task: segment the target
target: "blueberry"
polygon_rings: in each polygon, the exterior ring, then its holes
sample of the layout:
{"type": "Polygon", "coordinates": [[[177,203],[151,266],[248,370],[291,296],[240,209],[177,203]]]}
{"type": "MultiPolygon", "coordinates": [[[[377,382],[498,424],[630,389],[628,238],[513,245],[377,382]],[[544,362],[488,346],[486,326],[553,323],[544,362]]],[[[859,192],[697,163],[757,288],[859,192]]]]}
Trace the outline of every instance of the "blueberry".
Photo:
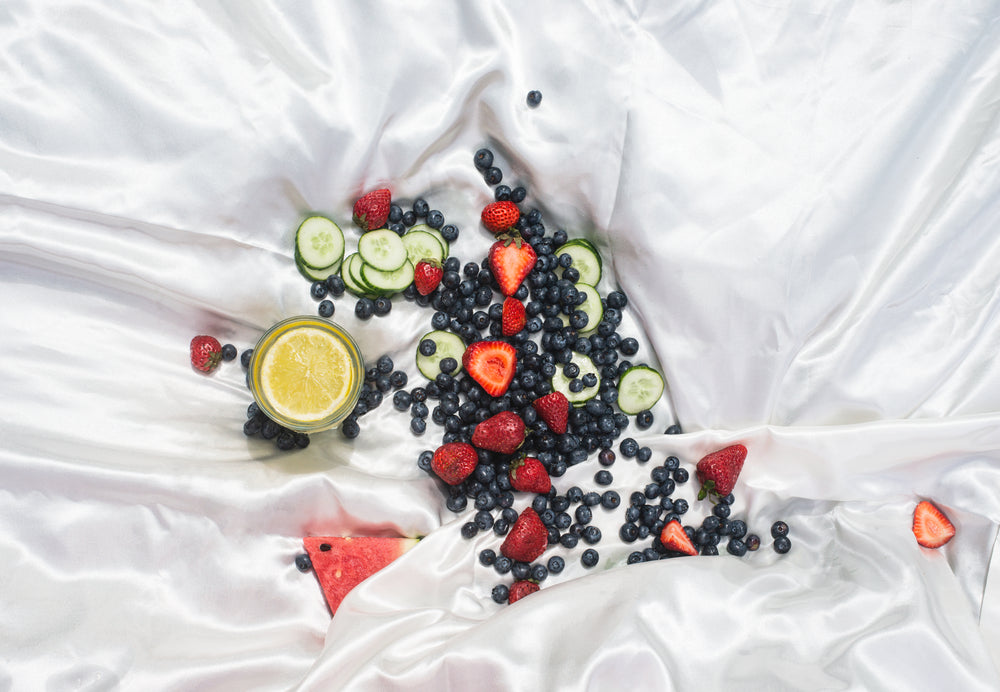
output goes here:
{"type": "Polygon", "coordinates": [[[504,584],[497,584],[492,588],[491,596],[493,601],[499,604],[507,603],[509,596],[509,588],[504,584]]]}
{"type": "Polygon", "coordinates": [[[281,430],[275,439],[276,447],[280,450],[285,451],[289,451],[296,448],[295,437],[294,433],[289,430],[281,430]]]}
{"type": "Polygon", "coordinates": [[[341,433],[348,439],[354,439],[360,434],[360,427],[355,416],[350,416],[341,423],[341,433]]]}
{"type": "Polygon", "coordinates": [[[336,274],[327,277],[326,282],[327,288],[330,294],[336,297],[342,296],[345,290],[345,285],[341,276],[336,274]]]}
{"type": "Polygon", "coordinates": [[[355,303],[355,314],[359,319],[366,320],[372,317],[374,313],[374,304],[372,300],[366,297],[362,297],[355,303]]]}
{"type": "Polygon", "coordinates": [[[455,513],[459,513],[465,510],[468,501],[465,495],[457,495],[448,498],[446,502],[446,507],[451,511],[455,513]]]}
{"type": "Polygon", "coordinates": [[[530,571],[530,565],[527,563],[515,561],[512,567],[511,573],[515,580],[523,580],[528,578],[530,571]]]}
{"type": "Polygon", "coordinates": [[[713,507],[712,511],[714,515],[720,518],[728,518],[731,513],[731,509],[730,505],[720,502],[713,507]]]}
{"type": "Polygon", "coordinates": [[[599,553],[593,549],[585,549],[581,556],[581,562],[584,567],[590,568],[596,566],[599,561],[599,553]]]}
{"type": "Polygon", "coordinates": [[[648,429],[653,424],[653,414],[648,410],[644,410],[636,414],[636,424],[639,429],[648,429]]]}
{"type": "Polygon", "coordinates": [[[627,305],[627,299],[624,293],[620,291],[613,291],[607,294],[606,300],[608,307],[614,308],[619,310],[623,308],[627,305]]]}
{"type": "Polygon", "coordinates": [[[537,90],[532,90],[527,93],[526,102],[528,106],[533,108],[538,106],[541,102],[542,98],[541,92],[537,90]]]}
{"type": "Polygon", "coordinates": [[[747,526],[746,522],[740,519],[736,519],[728,523],[729,533],[733,538],[742,539],[747,533],[747,526]]]}
{"type": "Polygon", "coordinates": [[[760,538],[755,534],[748,534],[744,541],[748,551],[755,551],[759,548],[760,544],[760,538]]]}
{"type": "Polygon", "coordinates": [[[634,522],[626,522],[620,527],[619,536],[624,542],[631,543],[638,539],[639,533],[639,528],[634,522]]]}
{"type": "Polygon", "coordinates": [[[559,541],[561,545],[565,547],[570,549],[575,548],[577,544],[579,539],[575,534],[571,533],[565,533],[560,536],[559,541]]]}
{"type": "Polygon", "coordinates": [[[641,551],[633,551],[628,555],[627,560],[627,564],[635,564],[640,563],[645,561],[645,554],[641,551]]]}
{"type": "Polygon", "coordinates": [[[639,450],[639,446],[635,439],[631,438],[626,438],[619,444],[619,450],[624,457],[629,458],[635,457],[639,450]]]}
{"type": "Polygon", "coordinates": [[[719,555],[717,546],[709,544],[701,547],[700,554],[706,556],[715,556],[719,555]]]}
{"type": "Polygon", "coordinates": [[[682,515],[686,513],[689,509],[689,505],[687,501],[683,498],[679,498],[673,501],[673,512],[678,515],[682,515]]]}
{"type": "Polygon", "coordinates": [[[548,577],[548,570],[546,566],[542,564],[536,564],[530,567],[529,575],[532,580],[536,582],[542,582],[548,577]]]}
{"type": "Polygon", "coordinates": [[[602,537],[602,532],[596,525],[590,524],[585,527],[582,532],[581,537],[585,542],[591,545],[598,543],[602,537]]]}
{"type": "Polygon", "coordinates": [[[312,568],[312,564],[308,554],[301,554],[296,556],[295,560],[295,564],[298,569],[303,572],[307,572],[312,568]]]}
{"type": "Polygon", "coordinates": [[[253,349],[247,349],[242,352],[240,357],[241,359],[241,365],[245,368],[249,367],[250,362],[253,354],[253,349]]]}
{"type": "Polygon", "coordinates": [[[495,201],[507,201],[510,199],[511,189],[506,185],[497,185],[494,191],[494,197],[495,201]]]}
{"type": "Polygon", "coordinates": [[[439,229],[442,237],[446,242],[451,243],[455,242],[459,236],[459,228],[453,224],[446,224],[439,229]]]}
{"type": "Polygon", "coordinates": [[[688,481],[689,477],[689,472],[684,468],[677,468],[672,472],[673,480],[678,484],[682,484],[688,481]]]}
{"type": "Polygon", "coordinates": [[[425,419],[417,417],[413,417],[410,422],[410,428],[413,433],[417,435],[423,434],[426,430],[426,423],[425,419]]]}
{"type": "Polygon", "coordinates": [[[321,300],[327,296],[328,292],[328,288],[325,281],[316,281],[311,284],[310,291],[312,297],[316,300],[321,300]]]}
{"type": "Polygon", "coordinates": [[[610,485],[613,481],[613,476],[610,471],[603,469],[597,472],[594,477],[594,481],[599,485],[604,485],[602,486],[610,485]]]}
{"type": "Polygon", "coordinates": [[[324,318],[329,318],[333,316],[335,309],[334,303],[327,299],[320,301],[318,308],[318,314],[324,318]]]}
{"type": "Polygon", "coordinates": [[[437,349],[437,343],[432,339],[428,338],[423,340],[419,343],[418,352],[424,356],[433,356],[437,349]]]}
{"type": "Polygon", "coordinates": [[[496,572],[500,574],[505,574],[511,571],[514,562],[508,557],[501,555],[496,558],[493,565],[496,572]]]}
{"type": "Polygon", "coordinates": [[[636,455],[636,460],[643,463],[648,462],[652,455],[652,451],[649,447],[643,446],[638,449],[636,455]]]}
{"type": "Polygon", "coordinates": [[[536,495],[532,502],[532,508],[535,512],[540,514],[542,512],[547,508],[548,504],[548,500],[546,496],[542,495],[536,495]]]}
{"type": "Polygon", "coordinates": [[[492,566],[495,561],[497,556],[495,550],[487,548],[481,551],[479,555],[479,561],[482,565],[487,566],[492,566]]]}
{"type": "Polygon", "coordinates": [[[407,384],[408,378],[405,372],[398,370],[393,372],[389,376],[389,383],[392,388],[399,389],[403,387],[407,384]]]}
{"type": "Polygon", "coordinates": [[[484,508],[475,514],[474,521],[478,529],[485,531],[491,529],[494,522],[492,514],[484,508]]]}
{"type": "Polygon", "coordinates": [[[680,460],[675,456],[669,456],[664,460],[663,468],[669,471],[673,471],[679,468],[680,460]]]}
{"type": "Polygon", "coordinates": [[[420,469],[426,471],[430,471],[432,466],[433,452],[426,450],[419,455],[417,464],[420,469]]]}
{"type": "Polygon", "coordinates": [[[495,521],[493,525],[493,529],[494,533],[498,536],[504,536],[509,530],[510,526],[512,522],[510,522],[504,518],[500,518],[495,521]]]}
{"type": "Polygon", "coordinates": [[[482,148],[475,152],[474,159],[474,164],[479,170],[484,171],[493,165],[494,156],[491,150],[487,148],[482,148]]]}
{"type": "Polygon", "coordinates": [[[789,529],[787,524],[783,521],[779,521],[774,522],[771,528],[771,534],[773,538],[787,537],[789,529]]]}
{"type": "Polygon", "coordinates": [[[510,193],[510,201],[519,204],[525,200],[527,196],[527,191],[525,187],[521,186],[517,186],[512,189],[510,193]]]}
{"type": "Polygon", "coordinates": [[[615,509],[621,504],[621,498],[618,492],[609,489],[602,494],[601,505],[607,509],[615,509]]]}
{"type": "Polygon", "coordinates": [[[444,224],[445,219],[443,213],[438,210],[430,210],[427,214],[426,224],[435,229],[440,229],[444,224]]]}
{"type": "Polygon", "coordinates": [[[222,360],[227,362],[231,361],[235,359],[238,353],[236,347],[232,344],[227,343],[221,347],[221,356],[222,360]]]}
{"type": "Polygon", "coordinates": [[[484,181],[489,185],[497,185],[501,183],[503,176],[502,172],[498,167],[492,166],[483,171],[484,181]]]}
{"type": "Polygon", "coordinates": [[[391,310],[392,304],[390,299],[385,296],[380,296],[373,301],[373,310],[375,315],[382,316],[388,314],[391,310]]]}
{"type": "Polygon", "coordinates": [[[581,504],[576,507],[575,514],[576,521],[582,524],[588,524],[592,519],[592,511],[590,507],[586,505],[581,504]]]}
{"type": "Polygon", "coordinates": [[[727,545],[727,552],[735,556],[742,556],[746,554],[747,550],[746,544],[738,538],[731,538],[727,545]]]}
{"type": "Polygon", "coordinates": [[[557,555],[549,558],[547,565],[548,572],[555,574],[562,572],[565,566],[565,559],[557,555]]]}
{"type": "Polygon", "coordinates": [[[672,424],[666,429],[664,434],[673,435],[682,433],[682,429],[680,425],[676,424],[672,424]]]}

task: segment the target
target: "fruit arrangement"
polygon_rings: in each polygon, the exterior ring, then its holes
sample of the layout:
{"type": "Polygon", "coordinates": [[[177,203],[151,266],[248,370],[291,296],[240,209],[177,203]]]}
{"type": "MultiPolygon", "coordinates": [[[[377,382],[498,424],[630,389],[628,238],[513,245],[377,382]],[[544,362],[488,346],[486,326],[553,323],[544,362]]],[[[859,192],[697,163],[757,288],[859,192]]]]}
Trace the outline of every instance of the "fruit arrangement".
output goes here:
{"type": "MultiPolygon", "coordinates": [[[[599,564],[601,535],[594,512],[621,512],[618,540],[636,548],[627,554],[627,565],[680,556],[717,556],[723,543],[728,554],[739,558],[762,547],[761,538],[733,513],[738,480],[749,452],[742,443],[709,452],[692,467],[700,487],[695,502],[676,495],[692,474],[674,454],[650,466],[649,483],[623,498],[613,485],[612,467],[619,458],[647,464],[653,452],[625,434],[630,424],[643,431],[654,425],[653,409],[664,393],[664,377],[648,363],[631,361],[641,351],[637,339],[619,332],[628,300],[622,290],[600,291],[604,261],[591,241],[546,228],[540,210],[526,207],[527,189],[502,185],[503,174],[489,148],[477,151],[472,160],[495,197],[479,214],[482,227],[492,242],[485,257],[464,263],[451,253],[460,231],[420,197],[405,211],[384,188],[364,194],[353,206],[353,221],[361,232],[355,252],[348,252],[344,232],[329,218],[311,215],[300,224],[295,237],[295,263],[308,280],[321,317],[333,317],[336,299],[352,295],[355,315],[362,320],[389,314],[396,296],[431,310],[430,329],[419,339],[413,361],[425,381],[412,385],[386,354],[366,370],[362,396],[340,429],[347,440],[362,434],[362,418],[390,396],[395,410],[409,414],[409,429],[420,438],[436,425],[441,438],[418,456],[417,466],[439,481],[444,503],[450,511],[470,517],[460,528],[465,539],[492,531],[497,547],[480,550],[479,562],[502,578],[490,594],[497,603],[512,603],[538,591],[544,579],[565,569],[566,557],[556,554],[544,559],[548,547],[558,545],[562,554],[580,547],[579,563],[587,569],[599,564]],[[595,461],[600,468],[593,475],[594,488],[559,487],[558,480],[570,467],[595,461]]],[[[919,503],[912,528],[921,546],[940,547],[955,534],[949,520],[930,503],[919,503]]],[[[278,439],[281,450],[305,447],[309,437],[276,427],[251,403],[244,433],[278,439]]],[[[788,524],[778,520],[769,528],[773,551],[782,555],[791,549],[788,524]]],[[[332,561],[329,549],[318,556],[314,539],[306,538],[307,553],[296,561],[304,570],[332,561]]],[[[215,367],[217,344],[191,346],[194,367],[215,367]]],[[[319,575],[333,611],[341,598],[329,578],[319,575]]],[[[681,426],[671,421],[664,433],[681,434],[681,426]]],[[[328,548],[340,539],[322,539],[328,548]]]]}

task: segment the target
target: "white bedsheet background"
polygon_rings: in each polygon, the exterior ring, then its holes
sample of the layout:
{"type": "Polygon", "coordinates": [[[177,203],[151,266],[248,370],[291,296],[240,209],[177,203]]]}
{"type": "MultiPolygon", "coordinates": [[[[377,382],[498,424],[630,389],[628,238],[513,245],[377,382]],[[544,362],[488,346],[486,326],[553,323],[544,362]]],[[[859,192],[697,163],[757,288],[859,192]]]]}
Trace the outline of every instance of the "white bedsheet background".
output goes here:
{"type": "MultiPolygon", "coordinates": [[[[165,5],[7,0],[0,11],[0,690],[22,690],[545,689],[915,690],[1000,688],[1000,586],[990,569],[1000,512],[1000,320],[1000,3],[764,1],[740,3],[172,3],[165,5]],[[793,552],[690,559],[623,567],[629,548],[617,540],[618,512],[600,514],[602,565],[588,572],[571,553],[567,570],[514,608],[488,600],[497,576],[475,561],[492,536],[467,541],[415,459],[436,437],[417,440],[388,404],[362,420],[362,435],[353,444],[330,432],[292,455],[240,434],[248,394],[237,362],[203,378],[186,362],[190,336],[210,332],[245,349],[275,320],[316,309],[291,260],[291,234],[304,212],[317,209],[345,222],[358,192],[387,184],[403,202],[421,194],[464,230],[453,251],[464,260],[480,258],[489,241],[478,228],[478,211],[491,196],[470,161],[484,143],[494,147],[510,181],[524,183],[549,224],[592,239],[606,258],[605,290],[618,283],[631,297],[625,328],[643,338],[639,359],[659,364],[670,384],[653,429],[631,433],[659,459],[674,453],[690,464],[712,449],[738,439],[750,448],[735,508],[762,535],[778,517],[790,523],[793,552]],[[314,578],[293,566],[303,534],[426,534],[419,546],[352,593],[332,622],[314,578]],[[960,533],[940,552],[916,547],[908,526],[914,502],[928,496],[947,508],[960,533]],[[687,434],[662,436],[674,412],[687,434]],[[537,110],[523,103],[529,88],[544,93],[537,110]]],[[[431,313],[397,299],[390,318],[358,323],[346,298],[336,312],[371,358],[388,352],[417,381],[411,355],[431,313]]],[[[649,470],[622,460],[612,470],[622,492],[643,486],[649,470]]],[[[572,468],[556,487],[593,484],[591,463],[572,468]]]]}

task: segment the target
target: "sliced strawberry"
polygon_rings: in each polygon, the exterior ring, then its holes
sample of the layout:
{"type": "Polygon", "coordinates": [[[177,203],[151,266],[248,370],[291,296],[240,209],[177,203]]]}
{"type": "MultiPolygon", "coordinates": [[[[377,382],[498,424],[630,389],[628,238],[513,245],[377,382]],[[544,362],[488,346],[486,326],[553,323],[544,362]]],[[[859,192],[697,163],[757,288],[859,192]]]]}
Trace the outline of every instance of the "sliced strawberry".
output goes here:
{"type": "Polygon", "coordinates": [[[918,503],[914,511],[912,530],[918,543],[927,548],[938,548],[949,542],[956,532],[954,525],[940,509],[930,502],[925,500],[918,503]]]}
{"type": "Polygon", "coordinates": [[[491,203],[484,208],[481,215],[481,219],[485,227],[491,232],[495,234],[508,230],[516,224],[520,217],[520,212],[516,204],[510,201],[505,200],[491,203]]]}
{"type": "Polygon", "coordinates": [[[542,420],[551,431],[560,435],[566,432],[568,424],[569,401],[565,395],[560,392],[556,391],[550,393],[535,400],[532,405],[542,420]]]}
{"type": "Polygon", "coordinates": [[[525,278],[533,269],[537,260],[537,256],[531,245],[524,241],[517,232],[510,234],[501,234],[498,239],[491,247],[488,254],[490,267],[503,295],[510,296],[516,292],[525,278]]]}
{"type": "Polygon", "coordinates": [[[681,552],[693,556],[698,555],[698,551],[678,520],[672,520],[665,525],[661,533],[660,540],[663,545],[668,549],[681,552]]]}
{"type": "Polygon", "coordinates": [[[502,396],[507,390],[515,374],[516,362],[516,350],[512,345],[501,341],[479,341],[469,345],[463,355],[462,365],[465,370],[490,396],[497,397],[502,396]]]}
{"type": "Polygon", "coordinates": [[[516,298],[509,296],[503,301],[501,318],[502,334],[505,336],[512,336],[520,332],[526,326],[526,313],[524,304],[516,298]]]}
{"type": "Polygon", "coordinates": [[[509,589],[508,599],[508,603],[511,604],[519,600],[524,597],[536,592],[540,590],[540,585],[534,581],[526,580],[518,580],[513,583],[509,589]]]}

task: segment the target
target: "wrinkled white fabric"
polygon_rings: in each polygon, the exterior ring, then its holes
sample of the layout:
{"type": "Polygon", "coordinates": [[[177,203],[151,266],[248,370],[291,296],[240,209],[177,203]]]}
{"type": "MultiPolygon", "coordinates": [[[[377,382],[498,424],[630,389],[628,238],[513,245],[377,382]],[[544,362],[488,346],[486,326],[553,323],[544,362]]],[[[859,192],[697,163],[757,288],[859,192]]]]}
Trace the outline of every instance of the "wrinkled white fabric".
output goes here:
{"type": "MultiPolygon", "coordinates": [[[[1000,4],[810,0],[706,3],[588,2],[118,3],[6,0],[0,14],[0,690],[278,690],[481,689],[988,690],[1000,688],[1000,589],[993,559],[1000,516],[1000,294],[1000,4]],[[662,368],[669,386],[651,430],[629,432],[659,459],[676,453],[689,469],[703,453],[737,440],[750,448],[734,511],[765,537],[763,549],[746,557],[686,558],[626,567],[620,512],[599,511],[601,564],[589,570],[568,550],[566,570],[514,607],[497,606],[488,593],[502,578],[476,562],[479,550],[500,543],[492,534],[465,541],[436,484],[414,462],[437,434],[416,438],[389,404],[362,418],[362,434],[353,443],[330,431],[291,455],[240,433],[249,396],[238,361],[206,378],[188,365],[188,340],[205,332],[245,349],[274,321],[317,309],[292,261],[293,228],[309,210],[330,214],[350,230],[351,205],[360,192],[384,184],[404,203],[421,195],[463,229],[453,254],[478,262],[489,243],[477,219],[491,193],[471,163],[482,145],[493,147],[510,183],[523,183],[549,226],[591,239],[605,257],[604,291],[619,285],[631,298],[622,330],[641,338],[640,359],[662,368]],[[316,581],[292,564],[305,534],[426,535],[414,549],[352,592],[332,621],[316,581]],[[909,531],[913,505],[923,497],[937,501],[957,523],[958,536],[939,552],[919,548],[909,531]],[[779,557],[765,535],[775,518],[789,522],[794,549],[779,557]],[[530,88],[544,94],[539,108],[524,103],[530,88]],[[660,434],[676,416],[685,435],[660,434]]],[[[372,359],[386,352],[417,382],[412,355],[431,313],[397,298],[390,318],[359,322],[345,297],[335,315],[372,359]]],[[[626,494],[646,483],[649,465],[619,460],[612,486],[626,494]]],[[[593,459],[555,481],[593,488],[593,459]]],[[[692,501],[692,522],[706,512],[689,484],[677,492],[692,501]]]]}

